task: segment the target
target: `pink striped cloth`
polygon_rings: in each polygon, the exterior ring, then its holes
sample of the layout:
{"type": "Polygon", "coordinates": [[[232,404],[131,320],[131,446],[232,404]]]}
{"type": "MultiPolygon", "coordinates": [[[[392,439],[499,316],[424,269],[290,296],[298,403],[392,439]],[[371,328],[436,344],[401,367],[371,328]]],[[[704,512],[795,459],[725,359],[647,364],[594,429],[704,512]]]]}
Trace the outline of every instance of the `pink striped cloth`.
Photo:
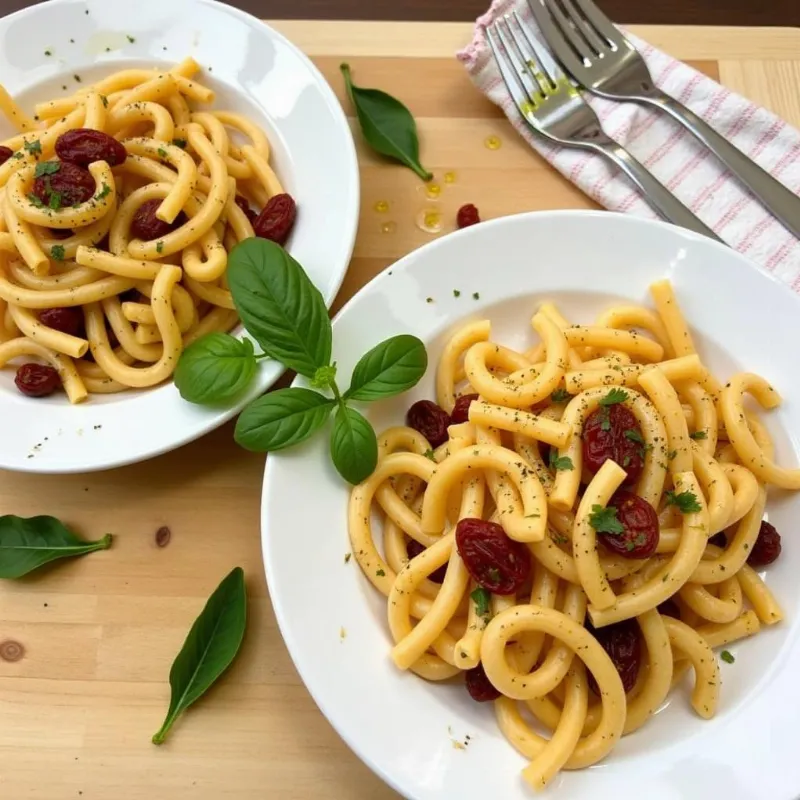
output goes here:
{"type": "MultiPolygon", "coordinates": [[[[628,149],[689,208],[731,246],[792,287],[800,292],[800,242],[760,205],[688,131],[657,110],[629,103],[616,103],[587,95],[586,99],[594,107],[607,134],[628,149]]],[[[797,194],[800,189],[800,133],[769,111],[728,90],[702,74],[634,36],[627,34],[646,61],[657,86],[686,105],[797,194]]],[[[477,88],[503,109],[513,126],[527,142],[569,180],[607,209],[652,218],[657,216],[636,189],[602,157],[572,148],[554,146],[536,136],[519,115],[510,98],[485,39],[485,28],[499,16],[516,8],[528,25],[538,30],[525,0],[494,0],[488,12],[477,20],[473,41],[457,54],[477,88]]]]}

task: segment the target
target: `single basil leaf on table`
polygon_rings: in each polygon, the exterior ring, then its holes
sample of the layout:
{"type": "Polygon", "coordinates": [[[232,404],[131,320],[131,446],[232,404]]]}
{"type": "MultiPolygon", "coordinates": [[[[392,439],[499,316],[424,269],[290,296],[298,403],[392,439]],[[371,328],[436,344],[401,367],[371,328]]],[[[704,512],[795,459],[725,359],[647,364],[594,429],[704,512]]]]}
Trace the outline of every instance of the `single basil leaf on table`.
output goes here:
{"type": "Polygon", "coordinates": [[[357,411],[341,404],[336,412],[331,440],[331,455],[334,465],[341,476],[352,484],[358,484],[367,478],[374,470],[377,464],[378,450],[376,434],[369,422],[357,411]]]}
{"type": "Polygon", "coordinates": [[[324,299],[300,265],[279,244],[260,238],[251,238],[239,243],[230,253],[227,274],[233,301],[245,327],[266,354],[305,377],[312,378],[319,367],[328,366],[331,358],[332,336],[331,325],[324,299]]]}
{"type": "Polygon", "coordinates": [[[351,101],[355,109],[364,138],[371,147],[379,153],[402,163],[410,168],[425,181],[431,180],[433,175],[422,166],[419,160],[419,143],[415,120],[407,107],[394,97],[380,90],[358,87],[353,84],[348,63],[344,63],[340,65],[351,101]]]}
{"type": "Polygon", "coordinates": [[[247,598],[243,570],[237,566],[223,580],[209,598],[205,606],[193,625],[170,671],[171,702],[162,728],[151,738],[154,744],[162,744],[179,715],[204,694],[230,665],[237,654],[244,636],[246,621],[247,598]]]}
{"type": "Polygon", "coordinates": [[[271,392],[254,401],[242,413],[237,421],[235,429],[235,441],[246,449],[257,452],[271,452],[298,444],[308,438],[326,422],[335,401],[309,389],[301,388],[288,388],[271,392]]]}
{"type": "Polygon", "coordinates": [[[0,516],[0,578],[11,579],[19,578],[49,562],[64,558],[82,555],[111,547],[112,534],[106,534],[102,539],[95,541],[86,541],[77,537],[57,519],[51,516],[40,516],[25,518],[13,515],[0,516]]]}
{"type": "Polygon", "coordinates": [[[184,400],[199,404],[213,404],[231,400],[250,384],[257,370],[257,364],[252,343],[247,339],[240,340],[226,333],[214,332],[202,337],[187,347],[181,355],[174,376],[174,382],[184,400]]]}
{"type": "Polygon", "coordinates": [[[399,394],[415,386],[424,374],[428,363],[426,348],[421,340],[411,335],[398,335],[382,342],[365,354],[360,360],[353,371],[350,387],[345,394],[346,398],[358,401],[371,401],[399,394]]]}

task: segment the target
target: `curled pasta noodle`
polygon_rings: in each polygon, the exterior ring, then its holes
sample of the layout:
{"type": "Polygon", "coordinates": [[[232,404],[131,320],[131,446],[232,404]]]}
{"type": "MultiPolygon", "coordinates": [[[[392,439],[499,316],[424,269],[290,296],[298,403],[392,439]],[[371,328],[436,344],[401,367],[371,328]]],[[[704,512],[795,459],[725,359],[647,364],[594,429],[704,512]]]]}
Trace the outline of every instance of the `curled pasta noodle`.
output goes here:
{"type": "MultiPolygon", "coordinates": [[[[492,340],[492,322],[480,319],[457,328],[445,343],[436,374],[436,398],[449,415],[459,396],[470,395],[466,422],[448,426],[448,439],[433,449],[420,432],[400,425],[379,435],[376,472],[352,491],[348,514],[351,545],[363,574],[386,598],[394,665],[433,682],[467,673],[466,686],[476,699],[493,690],[496,721],[504,737],[529,760],[521,775],[535,791],[548,786],[559,771],[585,768],[605,758],[621,737],[658,723],[658,712],[682,677],[693,671],[690,705],[702,720],[713,717],[722,702],[720,670],[712,649],[757,635],[763,627],[779,624],[784,614],[771,586],[746,562],[761,533],[769,485],[793,489],[797,471],[776,465],[772,438],[759,416],[742,405],[747,392],[768,409],[780,400],[768,382],[744,372],[723,385],[704,365],[668,283],[651,287],[657,310],[620,305],[600,315],[598,325],[572,325],[552,302],[543,303],[531,318],[541,342],[520,352],[492,340]],[[632,636],[640,643],[632,662],[615,667],[602,644],[620,637],[632,654],[632,636]],[[431,581],[432,573],[445,567],[444,583],[431,581]],[[530,715],[548,732],[543,734],[529,725],[530,715]],[[724,532],[725,547],[710,538],[724,532]]],[[[224,281],[203,288],[227,291],[224,281]]],[[[146,310],[136,307],[137,319],[145,320],[146,310]]]]}
{"type": "MultiPolygon", "coordinates": [[[[183,349],[210,332],[232,330],[239,321],[226,277],[229,250],[255,234],[250,218],[273,194],[284,191],[271,163],[271,149],[265,131],[245,116],[207,105],[215,102],[215,92],[201,81],[199,64],[190,57],[171,67],[129,68],[78,86],[74,94],[36,104],[31,117],[0,86],[0,108],[18,132],[2,143],[16,152],[0,166],[0,342],[27,338],[47,348],[20,354],[52,364],[71,399],[152,386],[171,378],[183,349]],[[114,138],[119,145],[86,167],[94,185],[91,198],[79,203],[64,203],[61,183],[80,180],[62,168],[55,144],[65,132],[78,139],[85,128],[114,138]],[[87,325],[86,337],[67,335],[43,323],[43,310],[81,308],[87,325]],[[166,228],[164,236],[147,240],[136,237],[147,230],[147,212],[166,228]],[[246,211],[236,203],[243,197],[257,206],[246,211]],[[120,343],[116,347],[108,340],[107,325],[120,343]],[[65,359],[75,359],[74,376],[65,359]],[[153,200],[153,210],[139,211],[153,200]]],[[[87,197],[92,184],[82,181],[80,197],[87,197]]],[[[452,653],[453,636],[439,645],[452,653]]],[[[16,357],[9,366],[20,367],[16,357]]]]}

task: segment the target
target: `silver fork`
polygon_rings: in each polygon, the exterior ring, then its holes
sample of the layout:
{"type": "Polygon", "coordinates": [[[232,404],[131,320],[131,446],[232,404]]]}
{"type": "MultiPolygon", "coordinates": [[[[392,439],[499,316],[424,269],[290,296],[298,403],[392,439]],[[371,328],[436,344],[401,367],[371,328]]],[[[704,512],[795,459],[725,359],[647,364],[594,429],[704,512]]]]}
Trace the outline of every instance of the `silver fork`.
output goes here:
{"type": "Polygon", "coordinates": [[[527,0],[544,38],[561,64],[577,83],[594,93],[613,100],[621,100],[653,105],[663,110],[684,126],[711,151],[794,236],[800,238],[800,198],[764,170],[684,105],[655,87],[647,65],[633,46],[591,0],[527,0]]]}
{"type": "Polygon", "coordinates": [[[518,14],[513,11],[513,18],[508,14],[487,30],[487,38],[509,92],[524,119],[540,134],[553,142],[592,151],[608,158],[636,184],[656,211],[666,220],[714,239],[719,237],[673,195],[626,150],[605,134],[595,113],[541,45],[537,44],[534,35],[527,30],[518,14]]]}

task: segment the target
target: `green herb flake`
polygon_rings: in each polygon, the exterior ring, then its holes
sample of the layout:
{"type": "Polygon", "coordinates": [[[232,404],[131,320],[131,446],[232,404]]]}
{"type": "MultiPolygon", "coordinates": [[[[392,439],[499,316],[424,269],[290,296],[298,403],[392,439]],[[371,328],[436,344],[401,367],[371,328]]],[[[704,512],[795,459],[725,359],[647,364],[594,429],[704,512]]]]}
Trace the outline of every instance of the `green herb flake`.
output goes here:
{"type": "Polygon", "coordinates": [[[81,76],[78,74],[74,74],[73,77],[76,82],[80,83],[82,80],[81,76]]]}
{"type": "Polygon", "coordinates": [[[701,430],[690,433],[690,438],[694,440],[706,440],[708,437],[707,432],[703,430],[701,430]]]}
{"type": "Polygon", "coordinates": [[[136,40],[135,37],[134,37],[130,35],[126,35],[126,37],[129,43],[135,43],[136,40]]]}
{"type": "Polygon", "coordinates": [[[62,194],[51,190],[48,204],[50,209],[56,211],[60,209],[62,204],[62,194]]]}
{"type": "Polygon", "coordinates": [[[456,298],[460,297],[461,293],[461,291],[457,289],[454,289],[453,292],[453,296],[456,298]]]}
{"type": "Polygon", "coordinates": [[[45,208],[45,204],[43,202],[38,196],[31,192],[32,193],[28,193],[27,197],[31,204],[40,209],[45,208]]]}
{"type": "Polygon", "coordinates": [[[65,248],[61,245],[53,245],[50,250],[50,255],[53,260],[59,261],[63,261],[65,258],[65,248]]]}
{"type": "Polygon", "coordinates": [[[42,149],[40,141],[38,139],[30,141],[24,141],[23,148],[30,154],[36,156],[41,155],[42,149]]]}
{"type": "Polygon", "coordinates": [[[686,491],[679,493],[671,491],[666,492],[666,501],[667,505],[675,505],[683,514],[692,513],[696,513],[703,510],[694,492],[686,491]]]}
{"type": "Polygon", "coordinates": [[[180,138],[175,138],[172,140],[172,144],[182,149],[186,149],[188,143],[186,139],[180,138]]]}
{"type": "Polygon", "coordinates": [[[162,240],[159,240],[156,245],[156,250],[158,254],[161,254],[163,251],[164,244],[162,240]]]}
{"type": "Polygon", "coordinates": [[[44,50],[44,55],[49,57],[50,56],[52,55],[52,51],[48,49],[44,50]]]}
{"type": "Polygon", "coordinates": [[[36,165],[34,174],[36,178],[57,173],[60,170],[61,166],[60,162],[56,161],[46,161],[37,163],[36,165]]]}
{"type": "Polygon", "coordinates": [[[106,107],[107,109],[109,102],[107,96],[103,95],[101,95],[101,100],[105,108],[106,107]]]}
{"type": "Polygon", "coordinates": [[[111,188],[108,184],[104,182],[100,191],[97,196],[97,199],[103,199],[108,196],[111,192],[111,188]]]}
{"type": "Polygon", "coordinates": [[[472,295],[473,300],[477,300],[476,301],[480,299],[480,295],[479,292],[474,292],[472,295]]]}
{"type": "Polygon", "coordinates": [[[606,408],[626,401],[629,397],[628,393],[619,388],[612,388],[607,395],[599,400],[599,405],[606,408]]]}
{"type": "Polygon", "coordinates": [[[599,533],[606,533],[614,535],[618,535],[624,533],[625,529],[623,525],[617,518],[617,510],[614,506],[605,507],[598,505],[593,505],[589,520],[590,525],[599,533]]]}
{"type": "Polygon", "coordinates": [[[728,664],[732,664],[735,662],[735,658],[732,653],[727,650],[723,650],[720,654],[721,660],[728,664]]]}
{"type": "Polygon", "coordinates": [[[344,559],[344,563],[347,564],[349,563],[352,557],[352,554],[353,553],[349,552],[345,554],[344,559]]]}
{"type": "Polygon", "coordinates": [[[375,574],[379,577],[385,577],[386,574],[384,570],[382,569],[378,569],[375,574]]]}
{"type": "Polygon", "coordinates": [[[670,461],[677,457],[677,450],[673,449],[674,450],[669,451],[667,457],[670,461]]]}
{"type": "Polygon", "coordinates": [[[435,461],[435,455],[434,450],[429,448],[429,449],[425,451],[423,455],[427,458],[432,461],[435,461]]]}
{"type": "Polygon", "coordinates": [[[636,429],[626,429],[624,432],[624,437],[629,440],[639,444],[646,444],[640,432],[636,429]]]}
{"type": "Polygon", "coordinates": [[[163,148],[159,147],[157,151],[159,157],[165,159],[168,155],[167,151],[163,148]]]}
{"type": "Polygon", "coordinates": [[[558,471],[570,471],[574,470],[574,465],[571,459],[567,456],[559,456],[558,452],[555,448],[551,448],[549,458],[550,467],[558,471]]]}
{"type": "Polygon", "coordinates": [[[556,403],[565,402],[571,399],[572,395],[563,388],[557,388],[551,395],[551,400],[556,403]]]}
{"type": "Polygon", "coordinates": [[[475,604],[475,611],[477,616],[482,617],[488,616],[490,612],[490,607],[491,593],[484,588],[479,587],[471,592],[470,597],[475,604]]]}

